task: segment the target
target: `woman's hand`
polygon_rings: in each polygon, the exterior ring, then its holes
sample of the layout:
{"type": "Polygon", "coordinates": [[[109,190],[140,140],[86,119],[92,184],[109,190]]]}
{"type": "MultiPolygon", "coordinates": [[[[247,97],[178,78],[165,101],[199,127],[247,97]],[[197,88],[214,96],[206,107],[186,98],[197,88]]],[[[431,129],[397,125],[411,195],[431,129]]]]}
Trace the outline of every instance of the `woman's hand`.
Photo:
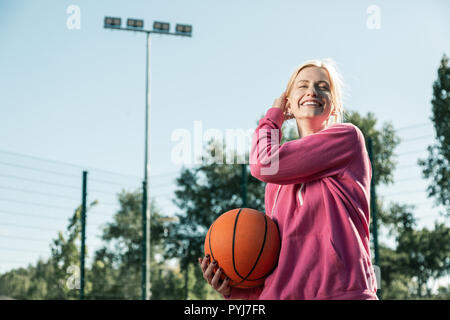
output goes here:
{"type": "Polygon", "coordinates": [[[284,116],[284,120],[294,119],[294,115],[288,111],[289,102],[287,100],[286,92],[283,92],[281,96],[279,98],[275,99],[272,105],[273,108],[280,108],[283,112],[284,116]]]}
{"type": "Polygon", "coordinates": [[[198,261],[202,270],[204,279],[218,292],[225,296],[230,296],[231,292],[231,288],[229,285],[229,279],[227,276],[223,281],[219,278],[222,274],[222,270],[220,267],[215,273],[214,270],[218,265],[216,261],[209,263],[210,257],[208,255],[203,258],[198,258],[198,261]]]}

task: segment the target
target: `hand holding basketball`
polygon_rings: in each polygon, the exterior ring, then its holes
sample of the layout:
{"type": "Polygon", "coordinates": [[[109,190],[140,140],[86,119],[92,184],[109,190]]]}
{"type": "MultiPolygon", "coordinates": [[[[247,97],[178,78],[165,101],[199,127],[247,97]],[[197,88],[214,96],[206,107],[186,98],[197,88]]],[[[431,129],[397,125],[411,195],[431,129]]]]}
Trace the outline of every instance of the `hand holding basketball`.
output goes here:
{"type": "Polygon", "coordinates": [[[208,255],[203,258],[198,258],[198,261],[202,270],[204,279],[218,292],[225,296],[229,296],[231,292],[231,288],[229,285],[229,278],[226,276],[224,280],[221,280],[221,276],[223,272],[220,267],[215,273],[214,269],[218,267],[217,262],[213,261],[213,263],[209,263],[210,257],[208,255]]]}
{"type": "Polygon", "coordinates": [[[212,263],[207,267],[208,260],[203,259],[202,269],[206,280],[217,290],[226,279],[228,277],[230,287],[247,288],[257,287],[263,285],[266,277],[270,274],[277,264],[280,247],[280,238],[277,226],[270,217],[259,211],[249,208],[237,208],[224,213],[217,218],[210,227],[205,237],[204,248],[205,255],[212,263]]]}

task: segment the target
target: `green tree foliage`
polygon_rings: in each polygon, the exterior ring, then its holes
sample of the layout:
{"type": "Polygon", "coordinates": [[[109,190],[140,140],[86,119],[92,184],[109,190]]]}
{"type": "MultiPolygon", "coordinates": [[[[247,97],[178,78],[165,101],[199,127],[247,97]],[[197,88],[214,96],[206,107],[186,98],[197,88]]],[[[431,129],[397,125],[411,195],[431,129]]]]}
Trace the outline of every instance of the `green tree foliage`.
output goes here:
{"type": "MultiPolygon", "coordinates": [[[[81,229],[81,206],[79,206],[69,220],[66,234],[59,232],[57,236],[53,241],[51,245],[51,256],[47,261],[39,260],[35,266],[29,265],[26,269],[22,268],[8,272],[0,277],[0,294],[12,297],[16,299],[78,299],[79,278],[80,252],[79,246],[81,229]]],[[[96,203],[95,201],[89,205],[93,207],[96,203]]],[[[85,286],[89,287],[89,283],[85,286]]]]}
{"type": "Polygon", "coordinates": [[[399,235],[397,240],[398,244],[397,251],[403,254],[407,258],[402,265],[404,274],[414,279],[416,292],[413,296],[420,298],[426,297],[430,298],[432,295],[431,288],[427,285],[429,280],[438,279],[450,273],[450,229],[443,224],[435,223],[434,229],[429,231],[426,227],[420,230],[409,229],[405,229],[399,235]]]}
{"type": "MultiPolygon", "coordinates": [[[[94,261],[91,267],[86,266],[86,280],[85,293],[86,299],[140,299],[141,267],[141,208],[142,194],[138,192],[130,193],[123,192],[118,196],[120,207],[112,222],[106,224],[102,237],[104,245],[93,253],[94,261]]],[[[80,265],[80,254],[81,210],[79,206],[69,221],[66,233],[60,232],[51,244],[51,257],[46,261],[40,260],[34,265],[9,271],[0,276],[0,295],[17,299],[79,299],[79,275],[76,268],[80,265]]],[[[182,277],[179,271],[175,268],[171,268],[161,259],[163,247],[163,234],[168,220],[160,215],[160,211],[152,200],[151,205],[152,214],[151,233],[151,265],[152,299],[182,299],[184,291],[182,277]]]]}
{"type": "MultiPolygon", "coordinates": [[[[142,221],[141,214],[142,193],[137,191],[132,193],[121,192],[118,196],[120,208],[113,218],[112,222],[108,223],[103,229],[102,239],[106,245],[96,251],[92,268],[89,278],[92,283],[92,289],[88,294],[89,299],[141,299],[141,261],[142,221]]],[[[154,201],[150,202],[151,213],[151,269],[152,299],[179,299],[182,295],[182,284],[179,272],[175,269],[170,269],[161,259],[163,251],[163,235],[167,219],[162,216],[154,201]]]]}
{"type": "Polygon", "coordinates": [[[418,163],[422,168],[422,172],[424,177],[431,181],[427,189],[429,197],[435,198],[436,205],[443,205],[446,211],[445,215],[450,217],[450,69],[448,56],[444,55],[438,70],[438,78],[433,84],[432,115],[430,118],[434,125],[436,136],[435,143],[427,147],[429,155],[427,159],[419,159],[418,163]]]}
{"type": "Polygon", "coordinates": [[[377,119],[373,113],[369,112],[366,116],[361,116],[357,111],[349,111],[344,114],[344,121],[355,124],[362,132],[365,138],[366,148],[368,145],[368,139],[371,138],[373,143],[373,169],[376,173],[374,183],[376,187],[380,184],[389,184],[393,183],[393,173],[397,164],[394,151],[400,142],[399,138],[395,133],[392,123],[388,122],[383,124],[380,130],[376,128],[377,119]]]}

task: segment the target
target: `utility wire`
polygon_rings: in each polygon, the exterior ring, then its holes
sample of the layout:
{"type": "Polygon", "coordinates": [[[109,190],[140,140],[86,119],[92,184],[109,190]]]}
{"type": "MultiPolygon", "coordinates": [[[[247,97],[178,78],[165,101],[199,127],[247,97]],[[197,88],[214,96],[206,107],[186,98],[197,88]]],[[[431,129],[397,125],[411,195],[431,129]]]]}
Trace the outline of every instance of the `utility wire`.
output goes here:
{"type": "Polygon", "coordinates": [[[32,182],[39,183],[61,187],[75,189],[79,190],[81,188],[78,186],[76,186],[61,184],[50,182],[39,180],[26,178],[24,177],[13,176],[15,175],[0,174],[0,176],[27,181],[32,182]]]}
{"type": "Polygon", "coordinates": [[[52,197],[79,201],[80,199],[66,196],[58,194],[48,193],[33,190],[14,188],[15,187],[10,187],[0,186],[0,189],[16,191],[23,192],[31,194],[35,194],[44,195],[52,197]]]}
{"type": "Polygon", "coordinates": [[[410,139],[403,140],[402,139],[400,143],[404,143],[414,141],[425,139],[432,138],[435,136],[433,135],[428,135],[424,136],[414,137],[410,139]]]}
{"type": "Polygon", "coordinates": [[[427,151],[426,149],[422,149],[422,150],[409,151],[398,154],[395,155],[397,156],[401,156],[405,155],[414,154],[425,152],[427,151]]]}
{"type": "Polygon", "coordinates": [[[68,210],[74,211],[76,209],[67,207],[57,206],[39,203],[19,200],[3,198],[0,198],[0,201],[10,202],[22,204],[39,206],[41,207],[52,208],[68,210]]]}
{"type": "Polygon", "coordinates": [[[433,124],[429,122],[425,122],[423,123],[419,123],[414,125],[402,127],[394,130],[396,131],[400,131],[404,130],[411,129],[419,127],[427,126],[433,124]]]}
{"type": "Polygon", "coordinates": [[[64,173],[50,170],[43,169],[39,169],[34,167],[25,166],[14,164],[8,162],[0,161],[0,164],[18,168],[27,169],[29,170],[41,172],[48,173],[56,175],[70,177],[79,179],[80,177],[79,175],[71,174],[64,173]]]}
{"type": "MultiPolygon", "coordinates": [[[[75,167],[81,169],[87,169],[90,171],[107,173],[110,174],[130,178],[142,180],[142,177],[111,171],[96,168],[77,164],[60,161],[34,156],[3,150],[0,149],[0,153],[8,154],[21,157],[38,160],[51,163],[75,167]]],[[[155,177],[160,177],[175,174],[180,172],[177,170],[173,171],[166,172],[159,174],[150,175],[150,178],[155,177]]],[[[75,175],[72,176],[75,177],[75,175]]],[[[60,174],[62,173],[57,173],[60,174]]]]}
{"type": "MultiPolygon", "coordinates": [[[[56,186],[60,187],[73,189],[78,190],[80,189],[80,186],[76,186],[72,185],[62,184],[46,181],[34,179],[12,175],[6,174],[1,174],[0,172],[0,176],[20,180],[27,181],[35,183],[39,183],[56,186]]],[[[115,195],[117,194],[110,191],[98,190],[94,189],[89,191],[99,193],[111,195],[115,195]]],[[[162,184],[154,186],[150,186],[151,190],[153,188],[160,188],[164,187],[173,186],[173,184],[162,184]]],[[[138,186],[136,186],[137,190],[138,186]]]]}
{"type": "Polygon", "coordinates": [[[45,252],[42,251],[32,250],[26,249],[14,248],[10,248],[0,247],[0,250],[15,251],[26,252],[37,253],[41,254],[45,252]]]}
{"type": "Polygon", "coordinates": [[[2,222],[2,226],[9,226],[22,228],[35,229],[40,230],[53,231],[53,232],[57,231],[61,231],[60,228],[50,228],[34,226],[24,225],[20,224],[22,225],[11,223],[6,223],[2,222]]]}
{"type": "Polygon", "coordinates": [[[53,216],[39,215],[35,215],[24,213],[9,211],[0,210],[0,215],[6,215],[23,216],[36,218],[43,219],[63,220],[67,220],[70,218],[68,217],[59,217],[53,216]]]}
{"type": "Polygon", "coordinates": [[[395,193],[391,193],[382,195],[379,196],[384,197],[390,198],[388,197],[396,196],[400,195],[407,194],[415,193],[424,192],[424,190],[407,190],[409,191],[404,191],[395,193]]]}
{"type": "Polygon", "coordinates": [[[39,239],[39,238],[21,237],[17,236],[5,235],[0,234],[0,238],[6,238],[22,240],[37,242],[44,242],[49,243],[49,241],[47,240],[39,239]]]}

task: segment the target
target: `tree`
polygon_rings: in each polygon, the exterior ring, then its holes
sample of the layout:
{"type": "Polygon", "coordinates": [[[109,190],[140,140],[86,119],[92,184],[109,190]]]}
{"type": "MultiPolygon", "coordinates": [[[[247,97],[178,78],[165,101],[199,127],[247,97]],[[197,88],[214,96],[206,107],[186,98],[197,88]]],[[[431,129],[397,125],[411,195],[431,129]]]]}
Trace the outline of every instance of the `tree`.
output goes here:
{"type": "MultiPolygon", "coordinates": [[[[102,240],[106,242],[104,246],[96,251],[91,272],[87,275],[92,283],[92,289],[88,294],[88,298],[93,299],[141,299],[141,260],[142,222],[141,215],[142,193],[138,191],[130,193],[124,191],[117,196],[121,207],[114,216],[113,221],[106,224],[103,230],[102,240]]],[[[180,275],[176,270],[171,269],[158,257],[162,257],[163,249],[163,237],[168,219],[162,216],[153,199],[150,204],[152,214],[151,225],[151,278],[152,299],[180,299],[182,290],[180,275]]]]}
{"type": "Polygon", "coordinates": [[[450,69],[448,56],[444,55],[438,70],[438,78],[433,84],[432,115],[430,118],[434,125],[436,135],[436,139],[435,143],[427,148],[429,154],[427,159],[419,159],[418,163],[422,168],[422,173],[425,178],[430,179],[430,183],[427,189],[429,197],[435,198],[435,205],[443,205],[446,211],[444,214],[450,217],[450,124],[450,69]]]}
{"type": "MultiPolygon", "coordinates": [[[[140,299],[141,265],[141,204],[142,196],[141,192],[129,193],[122,192],[119,196],[120,209],[116,214],[113,221],[105,226],[103,234],[104,246],[94,252],[94,261],[91,267],[86,266],[86,278],[85,299],[140,299]]],[[[69,221],[66,233],[60,232],[51,244],[52,255],[47,261],[39,260],[35,266],[31,265],[26,268],[19,268],[0,275],[0,295],[20,299],[79,299],[79,275],[76,268],[80,263],[80,249],[79,244],[81,228],[81,207],[78,207],[69,221]]],[[[152,222],[151,226],[152,238],[151,277],[153,294],[151,299],[181,299],[183,290],[181,275],[178,270],[169,268],[163,260],[154,257],[162,254],[162,235],[164,231],[166,220],[160,214],[153,200],[151,204],[152,214],[152,222]]]]}
{"type": "MultiPolygon", "coordinates": [[[[38,260],[36,266],[30,265],[26,268],[20,268],[17,270],[12,270],[0,277],[0,292],[17,299],[78,299],[79,277],[78,270],[80,262],[80,254],[79,245],[81,229],[81,205],[75,209],[74,213],[69,219],[69,223],[66,232],[66,236],[61,230],[51,244],[51,257],[46,261],[38,260]]],[[[89,206],[90,208],[98,202],[94,201],[89,206]]]]}
{"type": "Polygon", "coordinates": [[[362,132],[365,138],[366,148],[368,145],[368,139],[371,138],[373,143],[373,171],[376,172],[374,183],[377,187],[380,183],[385,184],[390,184],[394,182],[393,177],[393,173],[397,164],[394,157],[394,151],[400,142],[399,138],[395,133],[394,127],[391,122],[384,123],[380,129],[375,128],[377,120],[374,114],[370,112],[364,118],[357,111],[349,111],[344,114],[344,121],[355,124],[362,132]]]}
{"type": "Polygon", "coordinates": [[[450,273],[450,229],[443,224],[435,223],[433,231],[426,228],[417,230],[406,228],[399,234],[397,239],[398,243],[397,251],[404,254],[408,258],[404,262],[404,274],[416,279],[415,280],[417,290],[415,296],[419,298],[432,296],[431,288],[427,285],[430,279],[438,279],[450,273]]]}

